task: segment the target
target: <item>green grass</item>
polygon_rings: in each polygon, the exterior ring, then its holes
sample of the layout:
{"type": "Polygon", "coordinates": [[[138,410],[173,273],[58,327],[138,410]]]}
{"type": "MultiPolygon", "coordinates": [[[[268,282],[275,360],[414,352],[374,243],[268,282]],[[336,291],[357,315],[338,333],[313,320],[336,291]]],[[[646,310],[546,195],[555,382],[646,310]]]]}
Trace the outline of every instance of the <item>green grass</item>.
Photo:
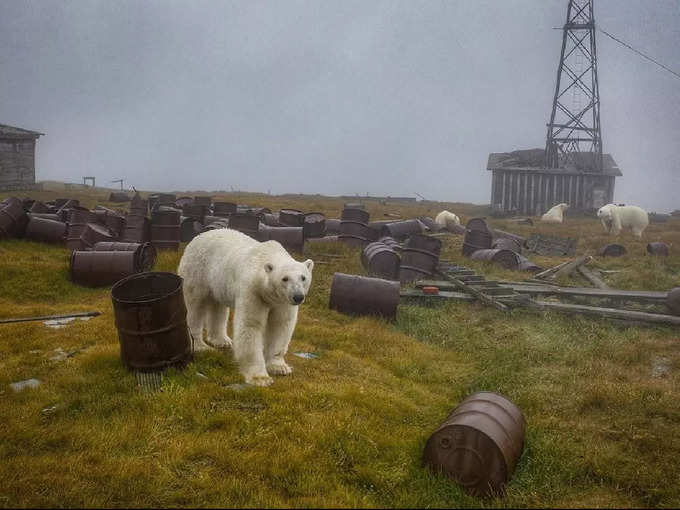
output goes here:
{"type": "MultiPolygon", "coordinates": [[[[37,322],[0,326],[0,506],[112,506],[479,507],[671,507],[680,505],[679,329],[659,327],[630,327],[587,318],[516,311],[509,316],[477,304],[450,302],[424,305],[402,304],[395,323],[372,318],[352,318],[327,309],[333,272],[362,273],[358,251],[333,243],[309,245],[304,256],[316,260],[311,296],[303,306],[290,351],[312,351],[321,356],[313,360],[287,356],[295,371],[291,377],[277,377],[273,386],[236,391],[229,386],[242,380],[228,352],[200,353],[185,370],[167,372],[160,393],[146,394],[138,391],[134,377],[121,366],[109,289],[86,289],[68,282],[68,253],[63,249],[16,240],[0,242],[0,318],[98,309],[103,315],[55,330],[37,322]],[[425,440],[465,396],[480,389],[506,394],[523,410],[528,422],[526,446],[504,499],[480,500],[464,495],[455,484],[420,467],[425,440]],[[7,384],[34,376],[42,381],[41,388],[14,393],[7,384]],[[664,377],[652,378],[652,365],[656,357],[668,358],[672,370],[664,377]],[[51,350],[83,350],[63,362],[48,361],[51,350]]],[[[594,260],[593,267],[625,270],[606,278],[616,288],[669,289],[680,282],[680,256],[654,259],[643,252],[647,241],[660,239],[680,246],[680,224],[676,221],[649,227],[644,242],[621,236],[630,253],[623,258],[594,260]]],[[[601,245],[612,241],[593,218],[569,218],[567,224],[549,227],[514,226],[500,219],[492,225],[527,235],[533,231],[581,237],[577,252],[594,254],[601,245]]],[[[337,218],[343,201],[321,197],[289,198],[261,196],[235,197],[240,203],[321,211],[337,218]]],[[[407,216],[434,215],[444,206],[468,218],[483,213],[483,208],[458,204],[370,204],[373,219],[395,211],[407,216]]],[[[526,276],[460,258],[461,237],[445,238],[445,257],[476,267],[492,278],[519,279],[526,276]]],[[[181,253],[161,253],[155,270],[175,271],[181,253]]],[[[548,267],[566,259],[535,256],[534,261],[548,267]]],[[[103,198],[81,194],[89,207],[103,198]]],[[[59,193],[42,191],[45,200],[59,193]]],[[[564,283],[584,284],[575,278],[564,283]]]]}

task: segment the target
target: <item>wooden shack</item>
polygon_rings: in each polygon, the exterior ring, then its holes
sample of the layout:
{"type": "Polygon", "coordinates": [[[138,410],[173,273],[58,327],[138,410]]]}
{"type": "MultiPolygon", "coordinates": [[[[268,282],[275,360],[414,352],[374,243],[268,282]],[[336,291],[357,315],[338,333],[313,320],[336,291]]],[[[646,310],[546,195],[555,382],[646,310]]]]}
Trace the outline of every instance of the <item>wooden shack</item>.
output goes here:
{"type": "Polygon", "coordinates": [[[610,154],[603,154],[602,172],[593,170],[593,153],[580,153],[572,156],[574,162],[565,168],[545,168],[544,149],[532,149],[515,151],[507,153],[490,153],[488,161],[487,170],[492,172],[491,200],[490,205],[492,214],[502,214],[541,215],[555,205],[561,203],[569,203],[570,211],[583,212],[591,211],[614,201],[615,178],[623,175],[610,154]]]}
{"type": "Polygon", "coordinates": [[[37,139],[44,134],[6,125],[0,124],[0,190],[12,190],[29,189],[35,185],[35,149],[37,139]]]}

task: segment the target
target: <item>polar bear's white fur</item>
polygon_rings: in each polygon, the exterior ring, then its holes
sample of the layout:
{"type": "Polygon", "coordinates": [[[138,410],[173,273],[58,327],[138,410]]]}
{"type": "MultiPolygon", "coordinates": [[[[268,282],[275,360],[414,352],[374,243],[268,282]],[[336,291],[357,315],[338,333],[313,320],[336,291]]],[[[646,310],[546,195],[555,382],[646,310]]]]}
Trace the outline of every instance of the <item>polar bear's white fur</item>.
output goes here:
{"type": "Polygon", "coordinates": [[[443,210],[436,216],[435,221],[441,228],[446,229],[452,230],[456,225],[460,225],[459,217],[455,214],[446,210],[443,210]]]}
{"type": "Polygon", "coordinates": [[[313,261],[296,262],[277,241],[258,242],[240,232],[229,229],[219,229],[200,234],[187,245],[178,268],[178,273],[184,280],[184,296],[187,309],[187,322],[193,337],[196,350],[233,346],[234,356],[247,383],[265,387],[273,382],[270,375],[288,375],[293,371],[284,360],[297,320],[298,307],[304,300],[309,290],[312,278],[313,261]],[[226,332],[230,308],[234,309],[233,345],[226,332]],[[207,328],[207,340],[203,340],[203,326],[207,328]]]}
{"type": "Polygon", "coordinates": [[[562,223],[564,211],[569,208],[569,205],[565,203],[561,203],[554,206],[547,212],[541,217],[541,221],[545,223],[562,223]]]}
{"type": "Polygon", "coordinates": [[[605,231],[614,235],[619,235],[622,228],[630,227],[634,236],[641,238],[643,232],[649,223],[648,214],[641,207],[631,205],[621,206],[613,204],[607,204],[599,209],[597,215],[601,221],[605,231]]]}

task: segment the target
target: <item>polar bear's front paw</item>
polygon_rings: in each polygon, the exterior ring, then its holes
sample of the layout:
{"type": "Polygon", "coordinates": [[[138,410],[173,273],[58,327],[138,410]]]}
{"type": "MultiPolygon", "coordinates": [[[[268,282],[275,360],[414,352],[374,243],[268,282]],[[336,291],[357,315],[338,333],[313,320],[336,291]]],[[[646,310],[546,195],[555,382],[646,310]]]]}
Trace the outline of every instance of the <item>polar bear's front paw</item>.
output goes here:
{"type": "Polygon", "coordinates": [[[256,386],[265,387],[271,385],[274,381],[270,376],[266,375],[256,375],[252,376],[245,376],[245,382],[252,385],[256,386]]]}
{"type": "Polygon", "coordinates": [[[293,371],[291,367],[284,362],[286,361],[280,360],[270,362],[267,366],[267,370],[269,374],[276,375],[290,375],[293,371]]]}
{"type": "Polygon", "coordinates": [[[227,336],[221,338],[209,337],[204,341],[211,347],[217,349],[226,349],[232,347],[232,339],[227,336]]]}

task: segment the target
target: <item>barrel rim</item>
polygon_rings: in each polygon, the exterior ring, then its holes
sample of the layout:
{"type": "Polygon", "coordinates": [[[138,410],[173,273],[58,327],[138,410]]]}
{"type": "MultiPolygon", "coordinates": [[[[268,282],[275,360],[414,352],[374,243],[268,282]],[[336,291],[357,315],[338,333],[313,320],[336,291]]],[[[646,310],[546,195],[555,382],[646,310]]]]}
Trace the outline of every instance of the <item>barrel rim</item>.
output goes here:
{"type": "Polygon", "coordinates": [[[164,300],[178,293],[183,291],[183,278],[175,273],[155,271],[145,271],[143,272],[137,273],[124,278],[115,283],[111,289],[111,296],[114,301],[123,304],[135,305],[142,304],[148,304],[164,300]],[[116,296],[115,292],[132,280],[152,277],[155,276],[170,277],[173,279],[177,279],[178,283],[177,287],[164,295],[144,300],[137,299],[133,300],[123,299],[116,296]]]}

